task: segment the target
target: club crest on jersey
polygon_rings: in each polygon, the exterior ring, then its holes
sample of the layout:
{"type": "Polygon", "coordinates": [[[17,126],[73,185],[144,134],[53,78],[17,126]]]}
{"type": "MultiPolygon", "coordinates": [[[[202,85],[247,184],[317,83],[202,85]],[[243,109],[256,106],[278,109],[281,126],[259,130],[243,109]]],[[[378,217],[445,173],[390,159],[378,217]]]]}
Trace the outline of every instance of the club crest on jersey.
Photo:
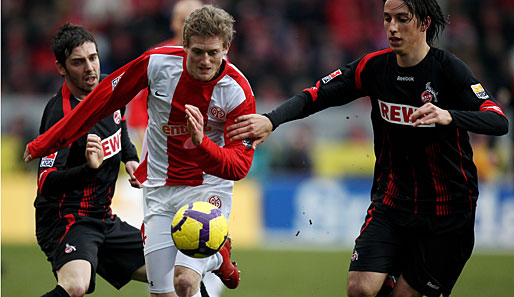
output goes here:
{"type": "Polygon", "coordinates": [[[76,247],[67,243],[66,242],[65,253],[68,254],[72,252],[76,251],[76,247]]]}
{"type": "Polygon", "coordinates": [[[341,70],[339,69],[335,71],[328,75],[323,78],[322,79],[323,83],[325,84],[332,80],[334,78],[342,74],[341,70]]]}
{"type": "Polygon", "coordinates": [[[437,102],[437,96],[438,92],[435,91],[431,86],[431,82],[427,82],[425,86],[425,90],[421,95],[421,100],[423,103],[436,102],[437,102]]]}
{"type": "Polygon", "coordinates": [[[215,118],[220,119],[221,119],[225,118],[226,114],[226,112],[222,109],[219,107],[211,107],[209,110],[210,115],[215,118]]]}
{"type": "Polygon", "coordinates": [[[113,119],[114,121],[117,125],[121,123],[121,114],[120,110],[116,110],[118,111],[115,111],[113,115],[113,119]]]}
{"type": "Polygon", "coordinates": [[[49,155],[42,158],[41,157],[40,167],[53,167],[53,165],[54,163],[58,152],[56,152],[49,155]]]}
{"type": "Polygon", "coordinates": [[[472,85],[471,86],[471,87],[476,96],[480,99],[481,99],[485,100],[489,98],[489,96],[485,90],[480,83],[472,85]]]}
{"type": "Polygon", "coordinates": [[[216,195],[213,195],[209,197],[208,200],[209,203],[219,208],[221,208],[222,204],[221,198],[220,197],[216,195]]]}

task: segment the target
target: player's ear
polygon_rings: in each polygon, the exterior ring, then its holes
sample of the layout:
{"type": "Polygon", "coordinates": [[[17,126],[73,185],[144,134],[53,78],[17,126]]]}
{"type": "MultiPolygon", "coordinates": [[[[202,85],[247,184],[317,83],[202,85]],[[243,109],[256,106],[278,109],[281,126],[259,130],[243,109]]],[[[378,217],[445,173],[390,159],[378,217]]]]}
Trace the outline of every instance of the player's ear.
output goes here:
{"type": "Polygon", "coordinates": [[[421,28],[421,32],[425,32],[429,27],[431,23],[431,19],[432,18],[428,17],[423,21],[422,20],[421,28]]]}
{"type": "Polygon", "coordinates": [[[60,62],[56,60],[55,62],[56,64],[57,69],[60,75],[64,77],[66,74],[66,69],[60,62]]]}
{"type": "Polygon", "coordinates": [[[224,55],[227,55],[228,52],[231,44],[229,43],[224,50],[224,55]]]}

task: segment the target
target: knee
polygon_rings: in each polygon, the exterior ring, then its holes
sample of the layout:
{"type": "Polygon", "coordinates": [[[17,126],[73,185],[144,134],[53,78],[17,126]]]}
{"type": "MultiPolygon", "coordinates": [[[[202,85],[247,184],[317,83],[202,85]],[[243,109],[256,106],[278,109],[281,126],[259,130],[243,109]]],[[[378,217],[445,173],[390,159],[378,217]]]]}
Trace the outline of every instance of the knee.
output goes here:
{"type": "Polygon", "coordinates": [[[175,290],[177,295],[181,297],[188,297],[193,295],[193,289],[195,285],[194,280],[186,274],[179,274],[174,276],[174,284],[175,290]]]}
{"type": "Polygon", "coordinates": [[[63,285],[63,287],[70,297],[83,297],[86,293],[89,287],[83,284],[73,283],[74,284],[63,285]]]}
{"type": "Polygon", "coordinates": [[[351,281],[349,281],[347,291],[348,297],[371,297],[376,296],[376,290],[375,290],[371,287],[366,285],[361,282],[351,281]]]}
{"type": "Polygon", "coordinates": [[[84,296],[87,292],[89,287],[89,279],[78,278],[66,277],[62,277],[58,282],[61,287],[67,292],[70,297],[80,297],[84,296]]]}

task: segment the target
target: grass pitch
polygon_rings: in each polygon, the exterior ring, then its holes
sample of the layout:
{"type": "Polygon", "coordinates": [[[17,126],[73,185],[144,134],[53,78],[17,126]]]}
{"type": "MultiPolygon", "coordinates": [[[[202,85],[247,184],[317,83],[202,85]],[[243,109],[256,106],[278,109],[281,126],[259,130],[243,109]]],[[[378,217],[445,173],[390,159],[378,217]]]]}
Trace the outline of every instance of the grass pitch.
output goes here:
{"type": "MultiPolygon", "coordinates": [[[[222,297],[261,297],[266,296],[275,297],[289,297],[346,296],[346,280],[350,251],[240,250],[234,248],[233,259],[237,261],[242,272],[240,287],[235,290],[226,290],[222,297]]],[[[37,245],[2,245],[1,296],[8,297],[40,296],[55,287],[55,280],[52,274],[50,265],[37,245]]],[[[477,251],[473,255],[456,285],[451,297],[514,297],[514,253],[488,254],[477,251]]],[[[105,282],[101,277],[97,276],[96,292],[87,296],[118,297],[134,297],[149,296],[144,283],[132,282],[118,291],[105,282]]]]}

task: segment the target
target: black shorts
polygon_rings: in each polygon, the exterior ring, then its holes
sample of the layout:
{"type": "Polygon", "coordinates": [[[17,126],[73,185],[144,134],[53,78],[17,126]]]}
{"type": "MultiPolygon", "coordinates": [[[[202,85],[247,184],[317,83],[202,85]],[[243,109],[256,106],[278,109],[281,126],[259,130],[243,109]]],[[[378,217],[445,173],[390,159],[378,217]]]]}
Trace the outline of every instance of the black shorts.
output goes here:
{"type": "Polygon", "coordinates": [[[83,259],[91,263],[92,271],[90,285],[88,293],[94,292],[95,286],[95,278],[96,272],[118,290],[131,280],[132,274],[144,264],[143,245],[140,230],[122,221],[116,215],[113,219],[109,218],[104,220],[75,215],[68,215],[64,217],[50,220],[38,215],[38,210],[36,210],[37,223],[36,232],[38,243],[50,262],[55,276],[57,271],[65,264],[73,260],[83,259]]]}
{"type": "Polygon", "coordinates": [[[367,215],[359,236],[355,242],[355,246],[349,271],[366,271],[386,273],[398,276],[403,275],[404,279],[416,290],[424,295],[431,296],[449,295],[465,264],[471,255],[474,244],[474,212],[449,216],[433,216],[417,215],[391,208],[380,203],[372,203],[368,210],[367,215]]]}

